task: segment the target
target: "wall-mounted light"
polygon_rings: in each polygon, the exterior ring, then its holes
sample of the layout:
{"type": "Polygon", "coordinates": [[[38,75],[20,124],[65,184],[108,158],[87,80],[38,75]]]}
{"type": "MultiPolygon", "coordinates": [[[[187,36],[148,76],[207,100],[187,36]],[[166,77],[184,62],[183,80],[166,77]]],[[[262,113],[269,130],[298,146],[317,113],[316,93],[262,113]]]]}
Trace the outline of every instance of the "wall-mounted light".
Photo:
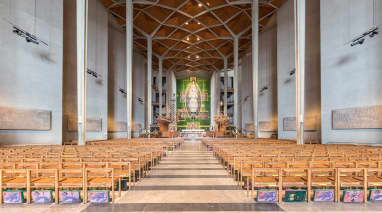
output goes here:
{"type": "Polygon", "coordinates": [[[144,100],[140,97],[137,97],[137,99],[140,104],[144,104],[144,100]]]}
{"type": "Polygon", "coordinates": [[[367,37],[373,38],[374,37],[379,34],[379,29],[378,27],[374,27],[369,30],[365,32],[361,35],[357,37],[350,42],[350,46],[353,47],[358,45],[362,45],[365,41],[367,37]]]}

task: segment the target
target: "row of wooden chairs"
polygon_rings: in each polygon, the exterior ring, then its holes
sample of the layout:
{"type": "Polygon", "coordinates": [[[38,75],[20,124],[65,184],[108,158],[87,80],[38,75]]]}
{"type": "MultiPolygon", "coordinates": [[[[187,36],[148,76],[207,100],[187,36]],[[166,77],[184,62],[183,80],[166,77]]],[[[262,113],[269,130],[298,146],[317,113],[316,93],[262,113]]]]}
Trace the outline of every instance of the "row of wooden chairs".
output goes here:
{"type": "Polygon", "coordinates": [[[335,201],[339,201],[341,190],[347,187],[350,188],[355,187],[363,188],[365,199],[366,197],[368,188],[382,186],[382,160],[381,155],[382,151],[381,147],[346,145],[298,145],[285,141],[263,139],[257,140],[210,140],[202,140],[209,150],[213,150],[214,154],[220,161],[240,186],[244,187],[253,197],[254,189],[259,188],[277,188],[280,202],[286,189],[291,188],[305,188],[308,192],[307,200],[311,200],[312,188],[322,187],[323,188],[332,188],[336,190],[336,197],[335,201]]]}

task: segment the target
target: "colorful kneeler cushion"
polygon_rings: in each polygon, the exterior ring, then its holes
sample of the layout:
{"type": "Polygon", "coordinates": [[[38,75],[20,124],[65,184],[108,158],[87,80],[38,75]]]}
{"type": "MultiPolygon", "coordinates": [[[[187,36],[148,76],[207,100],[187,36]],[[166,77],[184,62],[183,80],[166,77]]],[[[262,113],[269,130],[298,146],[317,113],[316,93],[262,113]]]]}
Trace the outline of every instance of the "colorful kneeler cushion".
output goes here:
{"type": "Polygon", "coordinates": [[[257,202],[266,203],[273,203],[278,202],[278,191],[273,189],[261,189],[257,190],[257,202]]]}
{"type": "Polygon", "coordinates": [[[335,198],[335,190],[333,189],[315,189],[314,192],[313,200],[316,202],[334,202],[335,198]]]}
{"type": "Polygon", "coordinates": [[[368,197],[369,201],[374,202],[382,202],[382,189],[370,189],[369,198],[368,197]]]}
{"type": "Polygon", "coordinates": [[[345,189],[343,193],[342,200],[345,203],[360,203],[364,202],[364,191],[360,189],[345,189]]]}
{"type": "Polygon", "coordinates": [[[304,202],[306,199],[306,190],[298,189],[289,189],[285,191],[285,202],[304,202]]]}
{"type": "Polygon", "coordinates": [[[80,203],[82,202],[79,190],[61,190],[63,191],[59,191],[59,203],[65,204],[76,203],[80,203]]]}
{"type": "Polygon", "coordinates": [[[25,190],[6,190],[4,191],[3,192],[3,202],[6,203],[14,204],[17,203],[25,203],[24,194],[25,190]]]}
{"type": "Polygon", "coordinates": [[[32,203],[40,204],[53,203],[53,190],[36,190],[32,191],[32,203]]]}
{"type": "Polygon", "coordinates": [[[110,191],[106,190],[89,190],[88,195],[89,201],[92,203],[107,203],[111,201],[110,195],[110,191]]]}

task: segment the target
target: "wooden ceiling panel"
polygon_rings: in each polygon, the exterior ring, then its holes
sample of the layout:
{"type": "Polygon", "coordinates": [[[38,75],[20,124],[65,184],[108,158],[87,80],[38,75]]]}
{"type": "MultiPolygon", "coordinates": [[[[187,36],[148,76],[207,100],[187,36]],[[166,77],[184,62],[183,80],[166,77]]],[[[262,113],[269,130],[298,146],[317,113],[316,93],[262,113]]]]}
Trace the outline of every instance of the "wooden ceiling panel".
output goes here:
{"type": "Polygon", "coordinates": [[[207,26],[216,25],[221,24],[221,23],[215,16],[210,13],[206,13],[202,15],[197,18],[200,22],[207,26]]]}
{"type": "Polygon", "coordinates": [[[151,34],[159,25],[160,24],[147,15],[143,13],[139,13],[135,19],[134,21],[134,25],[138,27],[142,30],[148,34],[151,34]]]}
{"type": "Polygon", "coordinates": [[[197,35],[207,40],[208,39],[213,39],[217,37],[209,30],[207,29],[202,31],[201,31],[197,33],[197,35]]]}
{"type": "Polygon", "coordinates": [[[155,18],[162,22],[174,11],[166,8],[165,8],[157,6],[151,6],[153,7],[148,7],[145,11],[152,15],[155,18]]]}
{"type": "Polygon", "coordinates": [[[219,27],[215,27],[211,28],[211,30],[221,37],[229,37],[233,35],[223,26],[217,26],[219,27]]]}
{"type": "Polygon", "coordinates": [[[170,37],[170,38],[177,39],[182,39],[187,35],[189,34],[185,31],[180,29],[179,29],[174,32],[176,33],[173,33],[170,37]]]}
{"type": "Polygon", "coordinates": [[[219,48],[219,51],[226,56],[232,53],[233,46],[232,42],[229,42],[225,44],[219,48]]]}
{"type": "Polygon", "coordinates": [[[173,49],[180,50],[185,49],[188,45],[188,44],[182,41],[178,43],[173,47],[173,49]]]}
{"type": "Polygon", "coordinates": [[[159,55],[163,55],[163,54],[167,49],[167,48],[158,42],[154,40],[152,43],[152,47],[153,51],[159,55]]]}
{"type": "Polygon", "coordinates": [[[186,48],[185,49],[186,53],[187,52],[193,53],[201,51],[201,49],[193,45],[194,46],[189,46],[186,48]]]}
{"type": "Polygon", "coordinates": [[[192,32],[196,31],[202,28],[203,28],[203,26],[200,22],[193,20],[192,21],[186,22],[185,23],[183,26],[183,28],[184,28],[192,32]]]}
{"type": "Polygon", "coordinates": [[[211,40],[207,42],[212,45],[214,47],[218,47],[224,43],[225,42],[227,41],[224,39],[218,39],[214,40],[211,40]]]}
{"type": "Polygon", "coordinates": [[[171,47],[177,42],[175,40],[167,39],[160,39],[159,41],[163,44],[167,46],[167,47],[171,47]]]}
{"type": "Polygon", "coordinates": [[[187,21],[188,21],[189,18],[186,16],[178,12],[177,12],[173,14],[166,22],[167,25],[180,26],[181,26],[187,21]]]}
{"type": "Polygon", "coordinates": [[[200,2],[201,2],[205,5],[210,8],[212,8],[226,4],[226,1],[224,0],[200,0],[200,2]]]}
{"type": "Polygon", "coordinates": [[[232,33],[238,34],[242,32],[247,28],[251,26],[251,20],[245,12],[242,12],[241,14],[237,16],[227,23],[227,26],[234,32],[232,33]]]}
{"type": "Polygon", "coordinates": [[[181,8],[180,9],[181,11],[190,15],[191,16],[195,16],[200,13],[204,11],[205,11],[205,9],[202,4],[201,4],[194,0],[188,0],[186,4],[181,8]]]}
{"type": "Polygon", "coordinates": [[[225,22],[226,21],[241,11],[241,10],[235,7],[231,6],[228,6],[214,10],[213,11],[221,20],[225,22]]]}
{"type": "Polygon", "coordinates": [[[177,29],[176,28],[163,25],[161,27],[154,36],[154,38],[157,37],[167,37],[173,32],[177,29]]]}
{"type": "Polygon", "coordinates": [[[159,0],[159,4],[167,6],[172,8],[176,8],[182,4],[183,2],[179,0],[159,0]]]}
{"type": "Polygon", "coordinates": [[[198,46],[203,49],[205,50],[209,50],[214,48],[207,42],[201,42],[203,43],[199,43],[198,46]]]}

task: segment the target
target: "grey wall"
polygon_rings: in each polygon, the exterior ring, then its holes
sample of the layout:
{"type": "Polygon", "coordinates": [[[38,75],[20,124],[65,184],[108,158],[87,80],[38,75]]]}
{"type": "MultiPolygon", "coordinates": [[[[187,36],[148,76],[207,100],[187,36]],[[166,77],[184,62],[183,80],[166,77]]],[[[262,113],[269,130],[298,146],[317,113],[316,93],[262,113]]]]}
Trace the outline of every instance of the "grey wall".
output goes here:
{"type": "MultiPolygon", "coordinates": [[[[259,106],[258,110],[259,121],[268,121],[277,120],[277,27],[271,27],[260,33],[259,38],[259,82],[258,80],[259,90],[265,86],[269,88],[259,95],[259,106]]],[[[241,64],[242,68],[241,79],[241,87],[242,105],[241,103],[242,111],[242,127],[245,128],[246,124],[253,124],[253,102],[252,65],[252,56],[251,52],[241,58],[241,64]]],[[[263,138],[269,138],[272,134],[272,132],[260,132],[259,136],[263,138]]]]}
{"type": "MultiPolygon", "coordinates": [[[[372,39],[367,39],[362,46],[351,47],[348,42],[373,26],[373,0],[365,0],[361,1],[357,0],[334,0],[330,1],[321,1],[321,36],[322,40],[321,45],[322,87],[322,137],[323,143],[368,143],[373,144],[377,143],[382,144],[382,129],[356,130],[332,130],[331,114],[332,110],[346,108],[358,107],[376,105],[382,105],[382,62],[381,58],[382,52],[382,35],[379,35],[372,39]]],[[[376,9],[375,24],[380,27],[382,23],[382,1],[376,0],[376,9]]]]}
{"type": "MultiPolygon", "coordinates": [[[[296,117],[296,94],[295,75],[291,77],[288,73],[295,68],[294,16],[294,1],[288,0],[281,7],[277,14],[277,64],[278,70],[277,74],[278,90],[278,135],[280,139],[296,139],[296,131],[284,131],[283,126],[283,119],[286,117],[296,117]]],[[[308,0],[306,7],[307,11],[306,24],[306,45],[305,96],[305,117],[317,117],[316,122],[318,127],[320,126],[320,110],[321,106],[320,99],[320,16],[320,1],[314,0],[308,0]]],[[[316,131],[310,132],[306,132],[305,137],[305,141],[315,141],[320,142],[320,127],[316,131]]]]}
{"type": "MultiPolygon", "coordinates": [[[[126,37],[124,32],[120,25],[118,24],[112,16],[109,16],[109,46],[108,44],[109,53],[108,88],[108,124],[111,126],[115,125],[120,122],[124,123],[126,126],[127,116],[127,104],[126,95],[125,95],[119,91],[120,88],[126,90],[126,37]]],[[[109,132],[108,137],[112,139],[115,138],[127,138],[127,131],[122,129],[122,131],[117,131],[109,132]]]]}
{"type": "Polygon", "coordinates": [[[147,85],[147,77],[146,79],[147,70],[146,72],[147,67],[145,61],[145,57],[140,52],[136,51],[134,51],[133,60],[133,122],[135,127],[134,128],[134,135],[135,137],[139,136],[139,131],[145,127],[145,101],[143,104],[139,102],[138,101],[138,97],[144,100],[145,100],[146,89],[147,85]]]}
{"type": "Polygon", "coordinates": [[[38,0],[36,6],[36,14],[34,4],[26,4],[24,0],[14,0],[10,1],[2,0],[0,4],[0,62],[1,66],[0,73],[0,106],[4,106],[20,108],[49,110],[52,111],[52,118],[51,122],[52,126],[50,131],[0,131],[0,144],[61,144],[62,137],[61,133],[62,125],[62,72],[63,40],[63,1],[38,0]],[[31,33],[35,34],[41,39],[48,43],[49,46],[31,44],[26,42],[23,38],[19,37],[12,33],[12,26],[3,19],[8,20],[31,33]]]}
{"type": "MultiPolygon", "coordinates": [[[[88,69],[96,72],[102,76],[97,78],[87,74],[87,119],[102,119],[102,131],[96,132],[88,131],[86,136],[88,140],[100,140],[107,139],[107,105],[108,61],[108,11],[99,0],[89,1],[88,18],[89,22],[88,31],[88,69]]],[[[76,0],[66,0],[64,3],[64,75],[64,100],[63,104],[64,112],[63,128],[64,134],[64,141],[76,140],[77,136],[77,132],[73,132],[67,131],[67,118],[77,118],[77,93],[76,89],[77,85],[76,80],[76,42],[75,38],[76,34],[76,25],[75,8],[76,0]]]]}
{"type": "MultiPolygon", "coordinates": [[[[275,26],[261,33],[259,39],[259,52],[260,50],[259,59],[259,90],[265,87],[269,88],[259,94],[259,105],[258,107],[259,111],[258,115],[259,117],[259,121],[272,122],[277,122],[277,109],[277,71],[277,27],[275,26]]],[[[267,138],[271,136],[273,132],[259,132],[259,136],[267,138]]]]}

